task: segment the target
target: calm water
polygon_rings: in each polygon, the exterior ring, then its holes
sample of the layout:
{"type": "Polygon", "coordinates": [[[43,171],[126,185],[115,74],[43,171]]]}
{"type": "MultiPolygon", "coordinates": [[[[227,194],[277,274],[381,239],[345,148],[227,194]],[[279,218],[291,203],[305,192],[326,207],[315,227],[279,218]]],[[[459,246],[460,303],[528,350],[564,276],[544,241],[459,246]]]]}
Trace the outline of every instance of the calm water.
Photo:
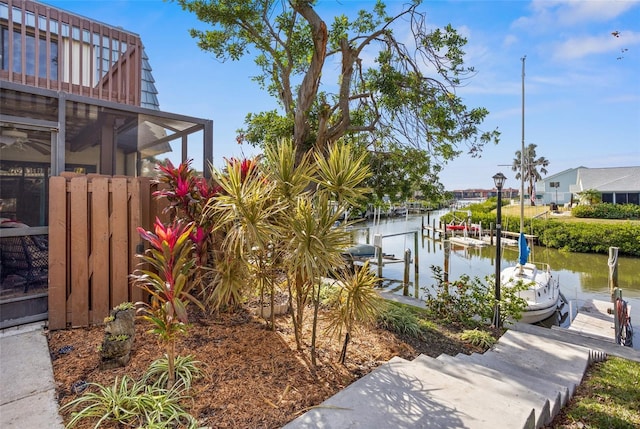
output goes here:
{"type": "MultiPolygon", "coordinates": [[[[559,280],[562,293],[577,308],[584,300],[591,299],[610,301],[608,285],[609,270],[608,265],[608,255],[570,253],[536,246],[532,252],[535,260],[549,263],[555,276],[559,280]]],[[[435,284],[430,268],[433,264],[444,268],[444,254],[442,242],[428,238],[425,231],[424,237],[420,232],[422,223],[422,215],[409,215],[409,218],[396,218],[382,219],[379,224],[367,223],[366,228],[354,232],[359,242],[365,242],[368,234],[372,244],[374,234],[382,234],[382,249],[385,254],[392,254],[402,259],[405,249],[409,249],[415,258],[413,231],[418,231],[419,283],[421,289],[435,284]],[[385,235],[397,234],[406,232],[410,233],[386,237],[385,235]]],[[[482,279],[486,276],[495,274],[495,247],[487,246],[479,249],[468,249],[452,247],[449,262],[449,279],[454,280],[465,274],[482,279]]],[[[631,314],[635,329],[634,345],[637,349],[640,339],[640,258],[620,257],[618,259],[618,282],[624,298],[632,308],[631,314]]],[[[383,277],[401,280],[403,276],[403,263],[386,265],[383,269],[383,277]]],[[[505,267],[516,262],[518,255],[517,247],[505,247],[500,266],[505,267]]],[[[410,281],[414,283],[414,269],[413,264],[410,268],[410,281]]],[[[442,213],[434,212],[431,216],[431,223],[437,217],[442,213]]],[[[428,224],[426,214],[423,223],[428,224]]]]}

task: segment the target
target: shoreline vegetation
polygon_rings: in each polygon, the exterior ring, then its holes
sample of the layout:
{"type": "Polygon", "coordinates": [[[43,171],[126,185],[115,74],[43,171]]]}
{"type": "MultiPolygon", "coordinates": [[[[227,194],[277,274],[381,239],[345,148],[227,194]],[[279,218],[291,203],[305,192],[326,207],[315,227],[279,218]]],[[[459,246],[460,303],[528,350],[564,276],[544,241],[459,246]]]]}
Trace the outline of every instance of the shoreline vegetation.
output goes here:
{"type": "MultiPolygon", "coordinates": [[[[576,217],[570,210],[563,208],[556,213],[552,212],[548,206],[524,206],[524,213],[525,233],[536,236],[539,245],[564,251],[579,253],[592,253],[607,254],[610,247],[618,247],[620,255],[640,257],[640,247],[637,239],[640,235],[640,220],[638,216],[639,209],[634,208],[624,212],[629,214],[628,219],[580,217],[576,217]]],[[[442,216],[441,220],[446,223],[459,218],[468,214],[467,210],[471,212],[471,223],[476,224],[480,223],[485,227],[495,224],[496,210],[496,199],[492,198],[482,203],[472,204],[463,210],[453,211],[442,216]]],[[[516,205],[503,205],[502,210],[502,231],[518,232],[520,220],[520,207],[516,205]]],[[[602,217],[610,213],[611,217],[620,216],[618,208],[611,204],[602,204],[593,206],[602,217]],[[598,210],[598,206],[603,207],[598,210]]]]}

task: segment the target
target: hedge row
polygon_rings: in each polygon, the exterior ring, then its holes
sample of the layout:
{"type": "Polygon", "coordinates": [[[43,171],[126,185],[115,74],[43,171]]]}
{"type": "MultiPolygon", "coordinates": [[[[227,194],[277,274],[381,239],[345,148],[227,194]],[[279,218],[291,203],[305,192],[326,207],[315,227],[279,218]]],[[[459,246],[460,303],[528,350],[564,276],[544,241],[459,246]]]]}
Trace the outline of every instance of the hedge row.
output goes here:
{"type": "Polygon", "coordinates": [[[594,253],[608,253],[610,247],[618,247],[621,254],[633,256],[640,256],[640,225],[629,222],[618,224],[598,224],[575,222],[563,222],[534,220],[534,233],[539,236],[541,245],[573,252],[594,253]]]}
{"type": "MultiPolygon", "coordinates": [[[[527,218],[524,222],[524,229],[527,234],[537,235],[540,245],[572,252],[608,254],[609,247],[618,247],[620,254],[640,257],[640,224],[630,222],[605,224],[600,223],[572,222],[557,221],[552,219],[533,219],[527,218]]],[[[489,211],[496,207],[495,200],[491,209],[491,204],[473,205],[468,208],[472,211],[472,222],[482,224],[485,229],[496,222],[496,214],[489,211]]],[[[519,231],[520,217],[504,216],[502,220],[502,231],[519,231]]],[[[449,222],[452,216],[448,213],[441,217],[443,222],[449,222]]]]}
{"type": "Polygon", "coordinates": [[[581,205],[577,206],[572,209],[572,216],[579,218],[617,219],[640,219],[640,205],[630,204],[623,204],[601,203],[600,204],[588,205],[581,205]]]}

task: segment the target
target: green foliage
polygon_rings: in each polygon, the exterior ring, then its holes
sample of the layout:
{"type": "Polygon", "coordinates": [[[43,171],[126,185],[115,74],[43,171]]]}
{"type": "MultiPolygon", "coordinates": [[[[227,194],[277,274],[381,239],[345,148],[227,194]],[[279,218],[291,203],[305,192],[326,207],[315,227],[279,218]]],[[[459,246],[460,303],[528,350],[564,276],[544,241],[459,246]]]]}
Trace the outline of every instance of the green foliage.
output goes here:
{"type": "Polygon", "coordinates": [[[610,247],[618,247],[621,255],[640,256],[640,224],[628,222],[615,224],[607,223],[563,222],[548,221],[546,224],[539,221],[534,223],[534,234],[539,234],[541,244],[552,248],[556,248],[572,252],[595,253],[607,254],[610,247]]]}
{"type": "MultiPolygon", "coordinates": [[[[618,247],[621,254],[632,256],[640,256],[640,225],[631,222],[625,223],[603,223],[569,222],[550,219],[524,218],[524,232],[537,236],[541,246],[574,252],[607,254],[609,247],[618,247]]],[[[611,219],[640,219],[640,206],[629,204],[622,205],[606,204],[597,204],[592,206],[582,205],[573,208],[572,213],[575,217],[611,219]]],[[[496,221],[496,198],[491,198],[482,203],[469,205],[467,209],[472,212],[472,222],[482,224],[485,228],[496,221]]],[[[503,231],[518,231],[520,222],[519,217],[503,216],[503,231]]],[[[467,215],[465,211],[447,213],[440,218],[443,222],[448,223],[454,220],[454,216],[459,219],[467,215]]]]}
{"type": "Polygon", "coordinates": [[[334,303],[328,315],[328,321],[327,332],[331,335],[341,336],[344,330],[346,334],[340,361],[344,364],[346,357],[347,345],[358,324],[370,324],[376,320],[382,301],[376,290],[378,280],[376,275],[371,272],[368,261],[360,268],[355,270],[353,274],[347,275],[340,281],[336,285],[338,289],[334,303]]]}
{"type": "Polygon", "coordinates": [[[328,315],[329,324],[327,328],[329,333],[341,336],[344,331],[351,333],[358,324],[368,324],[374,322],[379,312],[383,302],[376,290],[378,280],[376,275],[372,273],[367,262],[353,273],[338,281],[334,287],[334,292],[331,309],[328,315]]]}
{"type": "Polygon", "coordinates": [[[432,158],[426,151],[415,148],[406,148],[390,142],[385,145],[381,142],[376,142],[374,148],[369,157],[370,170],[374,173],[366,183],[373,191],[373,195],[379,201],[386,195],[390,196],[393,202],[404,202],[416,193],[418,193],[427,199],[434,199],[444,193],[444,187],[439,183],[438,176],[443,167],[433,162],[432,158]],[[408,164],[412,168],[407,168],[408,164]]]}
{"type": "Polygon", "coordinates": [[[378,325],[383,328],[392,332],[416,338],[418,338],[422,330],[421,321],[414,312],[410,311],[407,307],[394,305],[389,303],[383,311],[379,314],[378,321],[378,325]]]}
{"type": "Polygon", "coordinates": [[[600,192],[595,189],[588,189],[578,193],[577,194],[581,201],[587,204],[597,204],[602,202],[602,196],[601,192],[600,192]]]}
{"type": "Polygon", "coordinates": [[[115,309],[113,310],[119,311],[123,311],[135,309],[135,304],[131,302],[123,302],[113,308],[115,309]]]}
{"type": "Polygon", "coordinates": [[[583,205],[579,205],[573,208],[571,213],[574,217],[581,218],[614,219],[626,219],[630,220],[635,219],[640,219],[640,205],[632,204],[624,204],[598,203],[600,204],[583,205]]]}
{"type": "MultiPolygon", "coordinates": [[[[176,383],[174,387],[180,386],[183,390],[190,390],[193,380],[202,377],[202,371],[197,367],[201,362],[194,360],[192,354],[184,357],[180,356],[176,356],[175,363],[175,369],[176,383]]],[[[149,366],[143,377],[143,382],[151,385],[155,388],[166,389],[168,385],[169,377],[169,365],[167,356],[153,361],[149,366]]]]}
{"type": "Polygon", "coordinates": [[[478,128],[489,112],[483,108],[468,108],[456,94],[457,90],[476,70],[464,64],[466,39],[449,25],[432,31],[419,2],[408,3],[396,16],[387,15],[385,4],[380,1],[354,14],[322,17],[316,2],[300,1],[279,3],[277,8],[270,2],[176,0],[184,9],[195,14],[199,20],[208,25],[191,31],[200,48],[211,53],[221,60],[239,60],[242,56],[253,54],[260,73],[252,79],[278,101],[283,115],[273,111],[248,115],[245,120],[246,130],[238,130],[240,142],[244,140],[264,148],[275,146],[280,138],[292,138],[298,163],[305,152],[313,151],[326,156],[329,144],[350,142],[379,154],[394,145],[403,155],[398,159],[386,160],[408,174],[394,177],[393,187],[404,193],[407,188],[422,188],[429,194],[443,189],[438,183],[438,173],[443,164],[464,152],[476,157],[487,143],[498,141],[498,130],[486,132],[478,128]],[[397,40],[393,29],[404,29],[409,22],[414,43],[397,40]],[[342,64],[340,75],[333,81],[335,74],[325,72],[329,64],[342,64]],[[423,74],[425,62],[433,65],[433,73],[423,74]],[[384,148],[370,146],[375,142],[385,141],[384,148]],[[364,54],[375,57],[376,61],[363,61],[364,54]],[[414,158],[412,153],[421,155],[412,162],[400,161],[414,158]]]}
{"type": "Polygon", "coordinates": [[[477,328],[472,330],[466,330],[461,334],[460,338],[464,341],[471,343],[472,345],[481,347],[487,349],[491,347],[496,343],[496,339],[488,332],[479,330],[477,328]]]}
{"type": "MultiPolygon", "coordinates": [[[[494,276],[487,276],[484,283],[477,277],[473,279],[466,275],[461,276],[458,280],[451,282],[445,282],[442,268],[437,266],[430,266],[436,283],[427,289],[426,307],[433,318],[468,327],[475,327],[483,321],[490,321],[493,317],[495,306],[494,276]]],[[[502,309],[500,313],[502,321],[509,319],[519,320],[526,305],[525,301],[517,296],[518,291],[526,289],[527,285],[519,284],[512,288],[502,288],[500,305],[502,309]]]]}
{"type": "Polygon", "coordinates": [[[193,429],[197,428],[197,421],[183,409],[179,403],[185,399],[180,390],[174,389],[168,390],[158,389],[133,380],[125,375],[120,379],[116,378],[112,386],[105,386],[95,383],[89,383],[89,389],[81,396],[64,405],[60,411],[81,409],[72,412],[72,416],[66,427],[73,428],[81,421],[87,419],[97,419],[94,428],[99,428],[104,423],[111,422],[128,426],[143,427],[172,428],[178,426],[193,429]]]}
{"type": "MultiPolygon", "coordinates": [[[[445,223],[449,223],[457,219],[466,219],[469,210],[471,213],[471,222],[488,227],[491,223],[495,223],[496,219],[497,197],[492,197],[482,202],[471,204],[463,210],[452,211],[445,214],[439,218],[445,223]]],[[[503,206],[510,203],[503,198],[502,204],[503,206]]],[[[503,216],[503,224],[506,217],[507,216],[503,216]]]]}
{"type": "MultiPolygon", "coordinates": [[[[521,150],[516,151],[516,155],[513,161],[512,167],[512,171],[517,171],[515,179],[520,180],[523,176],[523,181],[527,183],[527,195],[533,195],[535,182],[542,179],[541,173],[546,175],[547,173],[546,167],[549,165],[549,160],[543,157],[536,158],[537,156],[536,152],[537,144],[530,144],[524,148],[524,154],[521,150]],[[540,171],[538,171],[538,167],[540,167],[540,171]]],[[[530,205],[534,205],[533,200],[530,205]]]]}
{"type": "Polygon", "coordinates": [[[124,334],[121,334],[117,335],[111,335],[108,337],[109,341],[126,341],[131,337],[128,335],[124,334]]]}
{"type": "MultiPolygon", "coordinates": [[[[208,223],[214,225],[213,232],[223,237],[216,252],[213,280],[216,286],[208,297],[218,298],[207,303],[214,306],[232,300],[240,303],[244,292],[251,288],[261,296],[266,291],[273,293],[277,284],[288,289],[292,320],[298,346],[302,348],[302,325],[305,309],[313,302],[315,322],[323,287],[319,286],[323,277],[339,271],[346,265],[341,253],[350,245],[350,235],[344,226],[334,227],[347,207],[363,201],[368,189],[361,184],[369,175],[365,153],[348,144],[331,144],[322,156],[307,154],[297,159],[292,140],[283,140],[266,148],[266,156],[261,160],[229,160],[225,170],[213,170],[213,175],[222,191],[219,195],[211,199],[203,211],[208,223]]],[[[315,329],[312,335],[312,344],[315,340],[315,329]]]]}

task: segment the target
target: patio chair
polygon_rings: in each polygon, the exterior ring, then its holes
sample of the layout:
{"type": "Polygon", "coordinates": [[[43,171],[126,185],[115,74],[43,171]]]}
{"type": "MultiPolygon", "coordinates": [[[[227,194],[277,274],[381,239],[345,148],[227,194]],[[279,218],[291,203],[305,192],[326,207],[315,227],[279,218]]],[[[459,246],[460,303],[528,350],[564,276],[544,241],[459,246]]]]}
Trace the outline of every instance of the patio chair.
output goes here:
{"type": "MultiPolygon", "coordinates": [[[[0,282],[4,284],[5,280],[10,276],[17,276],[24,279],[24,292],[26,293],[30,286],[42,283],[48,281],[48,241],[47,236],[21,236],[17,237],[4,237],[0,238],[0,282]]],[[[17,284],[22,284],[22,282],[17,282],[17,284]]]]}

